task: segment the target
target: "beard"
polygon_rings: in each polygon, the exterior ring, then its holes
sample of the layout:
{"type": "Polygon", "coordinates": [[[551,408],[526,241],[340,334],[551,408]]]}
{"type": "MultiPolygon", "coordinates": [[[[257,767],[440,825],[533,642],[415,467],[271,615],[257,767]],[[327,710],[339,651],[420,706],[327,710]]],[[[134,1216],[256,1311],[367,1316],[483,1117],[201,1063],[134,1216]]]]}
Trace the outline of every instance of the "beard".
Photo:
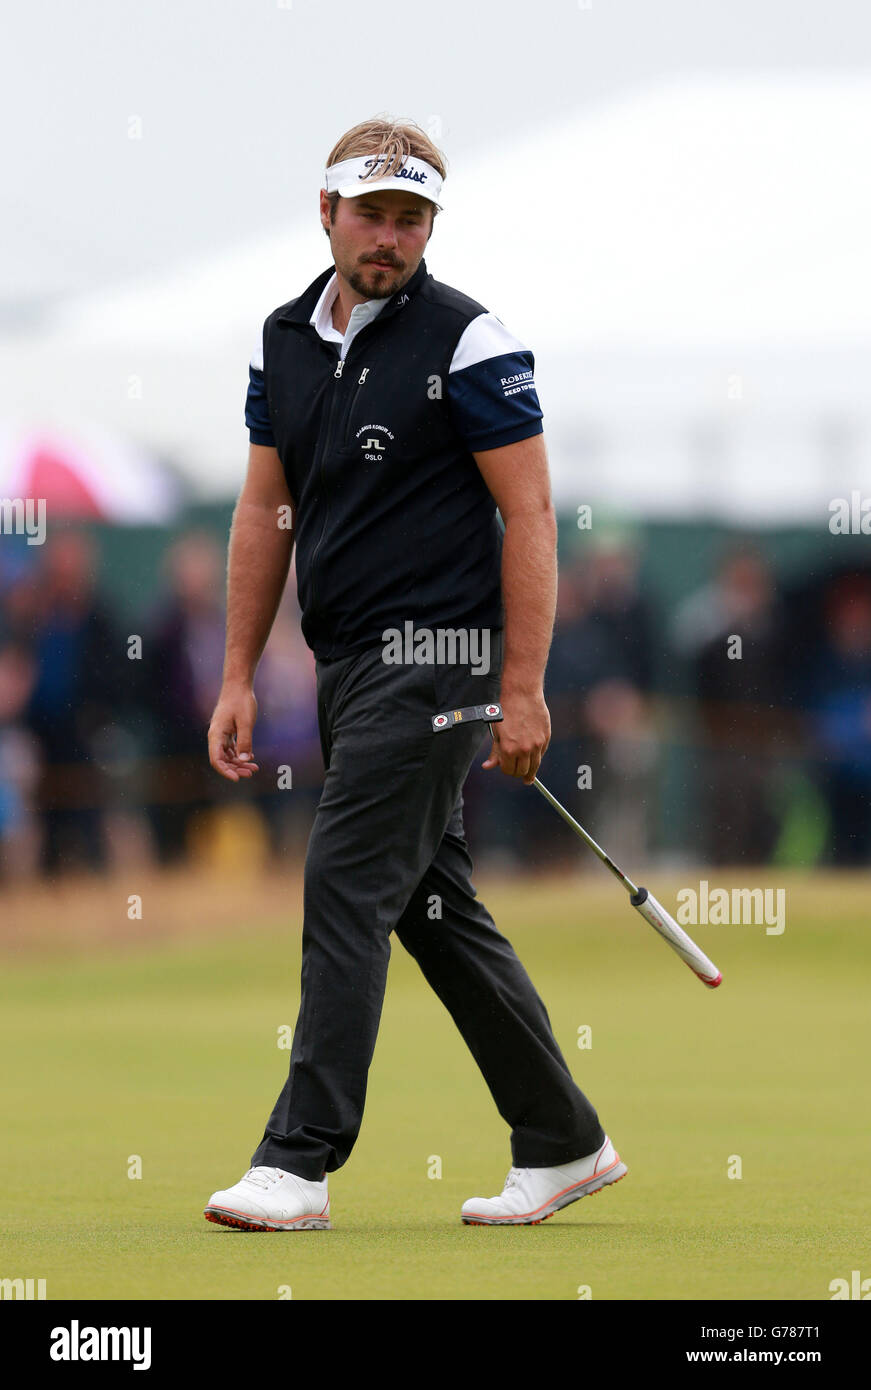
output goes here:
{"type": "Polygon", "coordinates": [[[398,267],[380,268],[364,263],[347,276],[348,282],[355,292],[367,299],[392,297],[409,278],[404,269],[398,267]]]}

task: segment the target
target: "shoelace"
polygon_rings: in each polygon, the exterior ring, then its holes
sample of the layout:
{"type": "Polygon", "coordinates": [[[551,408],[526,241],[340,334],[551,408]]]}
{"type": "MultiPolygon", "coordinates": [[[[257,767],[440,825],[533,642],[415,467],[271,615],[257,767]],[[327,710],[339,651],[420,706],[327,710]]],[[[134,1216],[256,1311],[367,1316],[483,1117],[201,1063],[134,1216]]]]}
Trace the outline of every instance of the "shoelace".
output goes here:
{"type": "Polygon", "coordinates": [[[279,1181],[283,1175],[280,1170],[272,1168],[256,1167],[248,1170],[244,1177],[248,1182],[265,1190],[272,1184],[279,1181]]]}
{"type": "Polygon", "coordinates": [[[504,1191],[517,1185],[517,1180],[520,1176],[523,1170],[519,1168],[512,1167],[509,1171],[505,1184],[504,1191]]]}

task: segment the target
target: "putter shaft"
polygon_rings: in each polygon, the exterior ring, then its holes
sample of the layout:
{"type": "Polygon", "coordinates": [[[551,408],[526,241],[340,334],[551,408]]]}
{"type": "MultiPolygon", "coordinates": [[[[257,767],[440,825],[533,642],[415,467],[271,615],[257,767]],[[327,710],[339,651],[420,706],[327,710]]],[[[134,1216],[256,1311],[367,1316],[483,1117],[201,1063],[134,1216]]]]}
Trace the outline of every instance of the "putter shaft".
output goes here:
{"type": "Polygon", "coordinates": [[[631,895],[637,895],[639,889],[622,871],[590,835],[583,828],[536,777],[533,784],[550,804],[583,841],[597,856],[604,865],[616,876],[631,895]]]}
{"type": "MultiPolygon", "coordinates": [[[[621,883],[633,898],[638,897],[640,891],[611,858],[535,776],[533,784],[555,810],[621,883]]],[[[454,721],[480,720],[485,723],[491,738],[498,742],[492,726],[502,720],[502,707],[495,702],[489,705],[471,707],[438,715],[432,720],[435,731],[450,727],[454,721]]]]}

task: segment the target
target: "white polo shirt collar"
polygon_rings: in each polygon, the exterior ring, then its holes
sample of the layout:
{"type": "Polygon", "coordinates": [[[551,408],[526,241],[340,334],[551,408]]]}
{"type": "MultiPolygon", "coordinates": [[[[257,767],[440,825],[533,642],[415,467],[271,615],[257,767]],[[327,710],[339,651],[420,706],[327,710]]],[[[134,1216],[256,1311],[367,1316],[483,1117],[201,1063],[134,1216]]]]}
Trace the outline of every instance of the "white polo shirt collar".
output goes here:
{"type": "Polygon", "coordinates": [[[309,320],[323,340],[341,343],[340,356],[344,361],[354,338],[360,330],[375,318],[392,296],[379,299],[370,299],[354,306],[351,312],[347,328],[343,336],[332,324],[332,307],[338,295],[338,279],[335,272],[324,288],[309,320]]]}

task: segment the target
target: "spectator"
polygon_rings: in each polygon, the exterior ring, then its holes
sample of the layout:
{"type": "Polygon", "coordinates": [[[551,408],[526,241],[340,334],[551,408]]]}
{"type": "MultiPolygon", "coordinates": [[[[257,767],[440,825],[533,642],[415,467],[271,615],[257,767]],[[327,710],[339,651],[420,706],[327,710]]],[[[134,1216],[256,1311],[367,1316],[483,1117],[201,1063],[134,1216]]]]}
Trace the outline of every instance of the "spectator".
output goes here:
{"type": "Polygon", "coordinates": [[[313,656],[301,633],[292,566],[291,573],[257,673],[255,686],[258,703],[258,717],[254,732],[254,750],[261,770],[254,788],[269,830],[272,853],[278,857],[296,841],[305,844],[322,787],[323,768],[318,725],[315,665],[313,656]],[[282,774],[283,786],[279,787],[278,767],[289,768],[289,773],[282,774]]]}
{"type": "Polygon", "coordinates": [[[23,644],[8,641],[0,644],[0,880],[23,876],[35,866],[37,834],[33,797],[39,770],[38,749],[32,736],[25,728],[22,719],[35,679],[35,664],[29,650],[23,644]]]}
{"type": "Polygon", "coordinates": [[[559,800],[561,787],[570,810],[595,834],[620,847],[620,854],[638,865],[648,854],[651,822],[652,776],[658,752],[649,703],[652,681],[652,616],[638,585],[638,554],[627,535],[607,530],[590,538],[588,550],[566,568],[560,580],[560,600],[548,672],[548,688],[553,727],[550,786],[559,800]]]}
{"type": "Polygon", "coordinates": [[[871,577],[864,575],[844,575],[830,586],[824,600],[825,627],[822,650],[813,665],[811,700],[811,730],[821,788],[829,807],[831,831],[830,859],[836,866],[866,865],[871,855],[871,577]]]}
{"type": "Polygon", "coordinates": [[[689,660],[701,731],[699,809],[702,853],[711,864],[764,863],[771,857],[777,834],[775,761],[784,745],[782,613],[768,565],[754,546],[740,545],[725,552],[712,582],[691,595],[677,611],[673,631],[676,648],[689,660]]]}
{"type": "Polygon", "coordinates": [[[166,865],[181,860],[187,854],[192,821],[215,801],[219,789],[208,762],[207,731],[221,682],[225,630],[223,553],[213,535],[200,531],[188,531],[172,544],[164,558],[169,588],[148,622],[143,658],[143,697],[151,720],[154,757],[150,781],[148,810],[159,861],[166,865]]]}
{"type": "MultiPolygon", "coordinates": [[[[638,863],[647,852],[650,811],[651,774],[657,756],[648,699],[652,676],[652,619],[638,586],[638,558],[629,538],[610,530],[591,540],[560,569],[557,613],[545,681],[545,692],[552,723],[551,743],[542,768],[542,782],[587,828],[621,845],[621,852],[638,863]]],[[[499,838],[503,858],[526,865],[535,860],[549,868],[578,864],[578,842],[554,833],[553,813],[539,796],[532,797],[526,788],[487,781],[483,797],[477,774],[466,786],[474,810],[486,795],[489,828],[499,838]]]]}
{"type": "Polygon", "coordinates": [[[124,692],[123,677],[124,646],[105,605],[96,594],[96,549],[94,539],[86,532],[71,530],[53,534],[44,546],[33,583],[26,583],[12,607],[19,636],[30,615],[35,677],[24,720],[38,742],[42,767],[37,807],[42,837],[39,868],[47,876],[79,863],[96,872],[106,868],[108,857],[103,810],[104,778],[92,758],[95,743],[114,722],[124,692]]]}

